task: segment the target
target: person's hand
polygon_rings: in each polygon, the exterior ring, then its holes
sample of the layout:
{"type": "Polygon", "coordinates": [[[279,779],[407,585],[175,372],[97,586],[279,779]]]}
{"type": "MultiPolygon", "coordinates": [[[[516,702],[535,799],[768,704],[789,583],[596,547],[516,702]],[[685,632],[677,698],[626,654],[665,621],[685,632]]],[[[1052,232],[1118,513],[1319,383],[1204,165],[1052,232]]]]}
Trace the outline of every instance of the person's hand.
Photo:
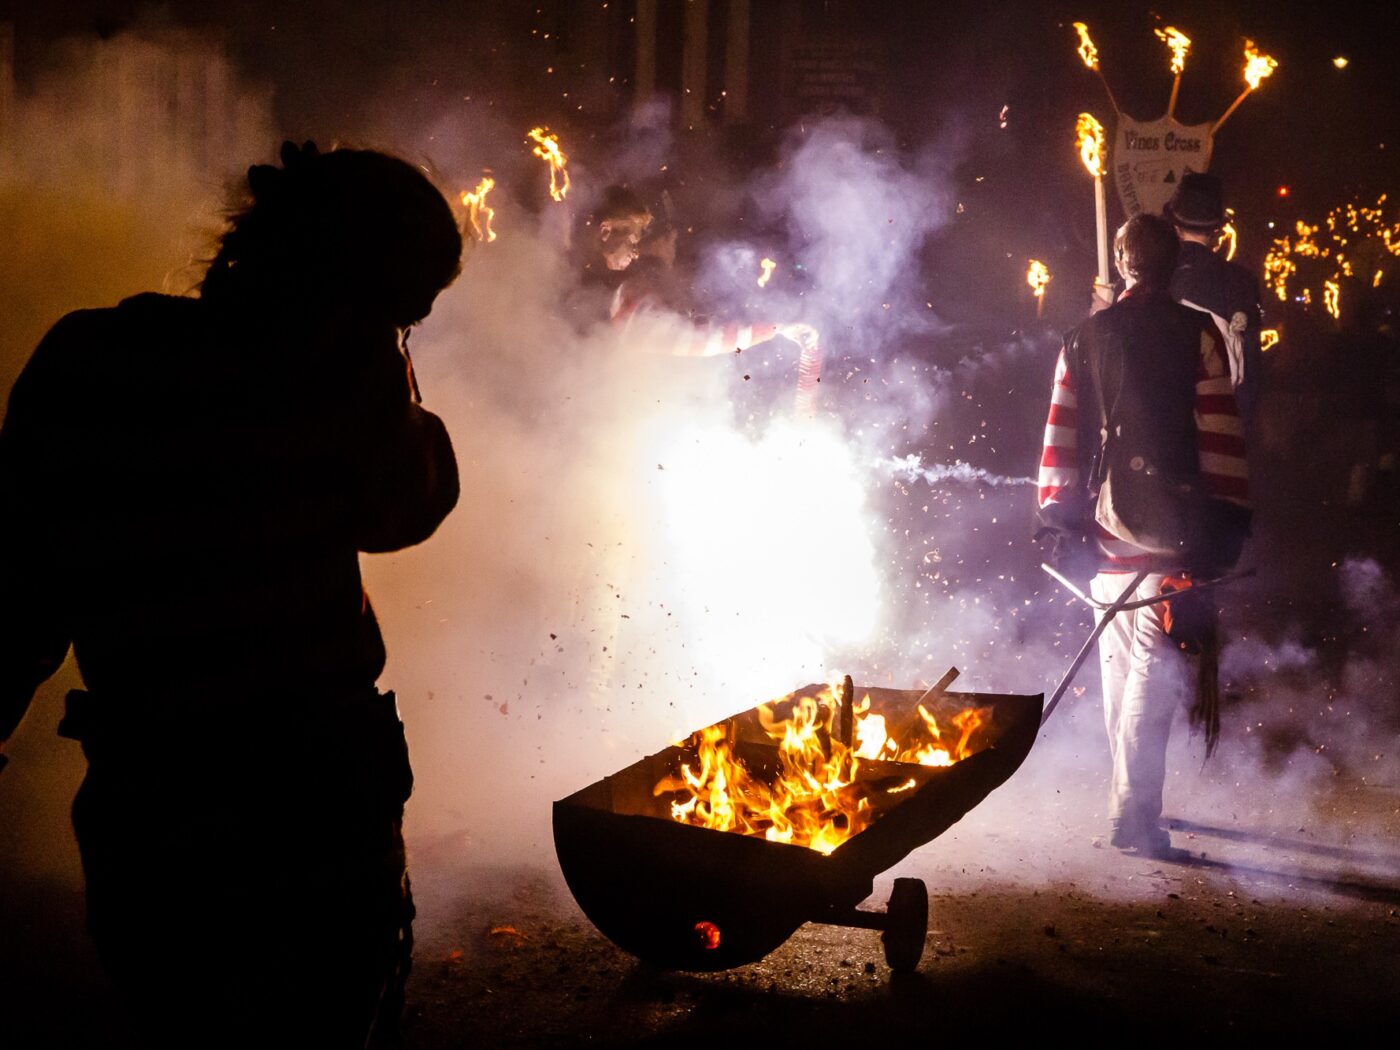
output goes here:
{"type": "Polygon", "coordinates": [[[816,346],[819,342],[820,337],[817,329],[809,324],[798,322],[777,325],[777,329],[780,334],[798,344],[802,349],[807,350],[816,346]]]}
{"type": "Polygon", "coordinates": [[[1104,285],[1095,280],[1094,293],[1091,299],[1090,310],[1091,315],[1098,313],[1113,305],[1113,290],[1111,285],[1104,285]]]}

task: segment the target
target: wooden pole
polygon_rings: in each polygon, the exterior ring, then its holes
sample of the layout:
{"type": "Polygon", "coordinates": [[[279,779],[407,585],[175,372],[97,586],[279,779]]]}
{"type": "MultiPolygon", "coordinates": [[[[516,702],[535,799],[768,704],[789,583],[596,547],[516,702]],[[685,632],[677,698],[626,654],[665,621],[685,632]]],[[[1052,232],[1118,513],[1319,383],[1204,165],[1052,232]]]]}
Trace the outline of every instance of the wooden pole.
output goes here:
{"type": "Polygon", "coordinates": [[[1214,135],[1236,109],[1252,91],[1254,89],[1248,87],[1234,101],[1226,111],[1215,123],[1211,129],[1210,134],[1214,135]]]}
{"type": "Polygon", "coordinates": [[[1112,302],[1112,283],[1109,270],[1108,238],[1105,194],[1102,175],[1095,175],[1096,232],[1097,236],[1097,280],[1096,293],[1106,302],[1112,302]]]}

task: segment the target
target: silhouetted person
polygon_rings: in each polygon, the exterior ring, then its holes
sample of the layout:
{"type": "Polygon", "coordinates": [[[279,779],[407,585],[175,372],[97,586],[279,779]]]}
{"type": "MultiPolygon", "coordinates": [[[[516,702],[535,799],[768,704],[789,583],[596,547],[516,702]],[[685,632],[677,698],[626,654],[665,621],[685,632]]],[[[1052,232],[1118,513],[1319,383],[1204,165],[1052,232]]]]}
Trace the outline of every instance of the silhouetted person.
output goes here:
{"type": "Polygon", "coordinates": [[[16,727],[37,687],[73,649],[87,691],[71,694],[61,732],[82,741],[89,768],[72,810],[87,883],[88,923],[104,965],[127,994],[150,1038],[173,1044],[363,1046],[379,1018],[397,1018],[412,925],[400,819],[413,781],[393,695],[376,692],[386,653],[359,574],[358,553],[397,550],[428,538],[458,497],[456,463],[443,423],[415,403],[400,338],[459,272],[461,241],[449,204],[416,168],[378,152],[285,147],[280,166],[249,169],[250,204],[232,218],[196,299],[147,294],[62,318],[41,343],[14,387],[0,440],[0,741],[16,727]]]}

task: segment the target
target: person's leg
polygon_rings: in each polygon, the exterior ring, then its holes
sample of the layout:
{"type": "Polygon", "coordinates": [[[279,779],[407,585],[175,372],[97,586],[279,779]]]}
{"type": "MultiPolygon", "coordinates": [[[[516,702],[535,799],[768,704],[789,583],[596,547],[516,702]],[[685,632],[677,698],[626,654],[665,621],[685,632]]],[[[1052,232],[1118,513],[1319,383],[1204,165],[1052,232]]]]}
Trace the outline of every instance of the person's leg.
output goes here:
{"type": "MultiPolygon", "coordinates": [[[[1169,836],[1160,826],[1166,768],[1166,752],[1172,719],[1182,700],[1184,660],[1167,637],[1164,624],[1164,605],[1158,604],[1134,611],[1119,725],[1117,776],[1118,830],[1116,845],[1162,851],[1170,846],[1169,836]]],[[[1140,599],[1158,594],[1163,575],[1148,575],[1137,592],[1140,599]]]]}
{"type": "MultiPolygon", "coordinates": [[[[1105,628],[1098,643],[1104,713],[1111,763],[1108,815],[1111,823],[1118,819],[1126,786],[1126,770],[1123,763],[1123,750],[1120,744],[1120,730],[1122,718],[1122,703],[1128,677],[1133,637],[1133,611],[1118,613],[1105,628]]],[[[1116,601],[1131,578],[1121,573],[1098,573],[1091,582],[1091,594],[1100,602],[1116,601]]]]}

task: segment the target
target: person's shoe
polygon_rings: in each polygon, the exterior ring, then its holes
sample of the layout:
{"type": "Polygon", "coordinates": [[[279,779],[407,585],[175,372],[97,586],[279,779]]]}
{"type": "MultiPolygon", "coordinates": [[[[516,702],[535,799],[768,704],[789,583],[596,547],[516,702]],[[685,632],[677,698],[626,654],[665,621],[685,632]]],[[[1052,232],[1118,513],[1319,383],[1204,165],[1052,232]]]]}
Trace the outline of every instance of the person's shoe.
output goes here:
{"type": "Polygon", "coordinates": [[[1119,850],[1153,858],[1171,857],[1172,851],[1169,832],[1159,826],[1140,826],[1115,824],[1112,829],[1109,843],[1119,850]]]}

